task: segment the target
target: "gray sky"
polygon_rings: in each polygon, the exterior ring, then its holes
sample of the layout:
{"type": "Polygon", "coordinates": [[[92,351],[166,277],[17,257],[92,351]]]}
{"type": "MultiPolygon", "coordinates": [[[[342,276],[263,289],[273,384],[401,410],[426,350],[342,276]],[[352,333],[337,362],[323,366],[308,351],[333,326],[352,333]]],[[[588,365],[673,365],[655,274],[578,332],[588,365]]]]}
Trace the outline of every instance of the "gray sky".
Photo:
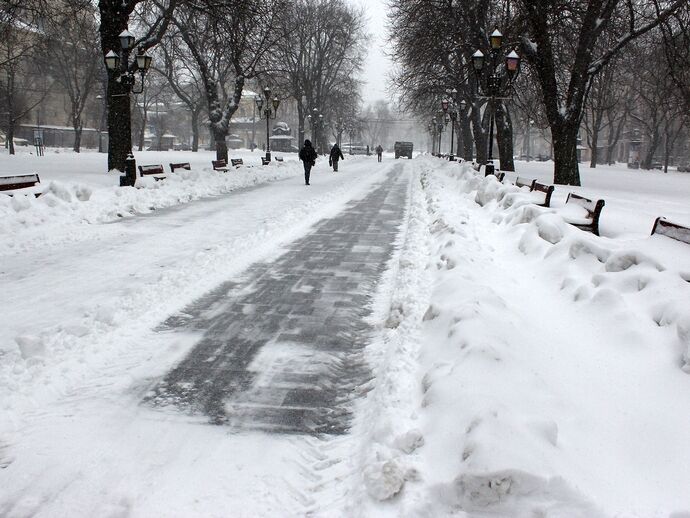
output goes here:
{"type": "Polygon", "coordinates": [[[354,5],[364,7],[365,15],[368,19],[368,32],[372,35],[369,50],[362,78],[365,82],[362,93],[365,104],[369,104],[379,99],[389,100],[389,96],[385,93],[386,83],[386,76],[391,68],[391,61],[382,53],[382,48],[385,44],[386,32],[385,26],[387,22],[385,0],[346,0],[354,5]]]}

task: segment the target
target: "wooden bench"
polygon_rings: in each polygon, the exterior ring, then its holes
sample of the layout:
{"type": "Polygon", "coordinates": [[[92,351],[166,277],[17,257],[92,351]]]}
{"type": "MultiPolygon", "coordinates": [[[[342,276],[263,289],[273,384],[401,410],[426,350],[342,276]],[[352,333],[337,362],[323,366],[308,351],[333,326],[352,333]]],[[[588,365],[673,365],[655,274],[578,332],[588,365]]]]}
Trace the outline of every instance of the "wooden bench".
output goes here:
{"type": "Polygon", "coordinates": [[[547,185],[539,183],[535,180],[532,184],[530,191],[535,192],[533,191],[544,193],[545,197],[544,198],[544,202],[536,205],[546,207],[550,207],[550,203],[552,195],[555,189],[554,185],[547,185]]]}
{"type": "Polygon", "coordinates": [[[505,172],[502,172],[496,171],[493,173],[485,174],[485,177],[494,175],[500,183],[502,183],[505,177],[505,172]]]}
{"type": "Polygon", "coordinates": [[[171,163],[169,164],[171,171],[173,173],[176,169],[180,169],[191,170],[191,168],[190,163],[171,163]]]}
{"type": "Polygon", "coordinates": [[[262,156],[261,159],[262,165],[264,166],[269,164],[270,162],[270,160],[264,156],[262,156]]]}
{"type": "Polygon", "coordinates": [[[141,177],[149,176],[153,176],[155,180],[161,180],[167,177],[162,164],[156,165],[144,165],[138,166],[139,172],[141,177]]]}
{"type": "Polygon", "coordinates": [[[236,159],[231,159],[231,165],[234,167],[238,167],[244,164],[242,158],[234,158],[236,159]]]}
{"type": "Polygon", "coordinates": [[[529,187],[531,192],[533,189],[533,187],[536,182],[536,179],[531,180],[521,177],[518,176],[515,181],[514,185],[515,185],[520,188],[525,187],[529,187]]]}
{"type": "Polygon", "coordinates": [[[600,199],[595,202],[589,199],[570,192],[566,200],[566,204],[575,204],[581,206],[586,210],[587,214],[584,222],[576,221],[574,222],[570,221],[568,222],[583,230],[591,232],[598,236],[599,234],[599,221],[602,209],[605,205],[605,200],[600,199]]]}
{"type": "Polygon", "coordinates": [[[220,159],[222,160],[213,160],[212,163],[213,170],[227,172],[229,169],[226,160],[220,159]]]}
{"type": "Polygon", "coordinates": [[[685,243],[690,245],[690,228],[669,221],[659,216],[655,221],[655,222],[651,232],[651,235],[657,234],[664,235],[668,237],[685,243]]]}
{"type": "MultiPolygon", "coordinates": [[[[27,188],[35,186],[38,183],[40,183],[40,179],[38,173],[31,173],[33,174],[28,174],[5,176],[0,176],[0,191],[6,191],[27,188]]],[[[42,193],[33,193],[37,198],[42,193]]],[[[13,193],[6,193],[10,196],[13,196],[13,193]]]]}

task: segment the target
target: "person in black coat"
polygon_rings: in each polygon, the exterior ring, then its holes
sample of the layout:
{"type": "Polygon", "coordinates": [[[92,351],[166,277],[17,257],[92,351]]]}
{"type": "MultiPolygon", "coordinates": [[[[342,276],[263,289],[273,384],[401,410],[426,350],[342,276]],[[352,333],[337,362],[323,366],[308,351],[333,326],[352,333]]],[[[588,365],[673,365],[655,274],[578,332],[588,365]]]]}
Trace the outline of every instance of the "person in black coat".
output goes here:
{"type": "Polygon", "coordinates": [[[337,143],[335,143],[330,152],[329,161],[329,165],[332,165],[334,173],[338,171],[338,162],[340,159],[344,159],[342,152],[337,143]]]}
{"type": "Polygon", "coordinates": [[[377,156],[378,162],[381,162],[382,160],[382,155],[383,149],[381,145],[379,144],[375,149],[377,156]]]}
{"type": "Polygon", "coordinates": [[[310,185],[310,174],[311,168],[315,165],[315,161],[318,157],[318,156],[309,139],[306,139],[302,148],[299,153],[299,159],[303,161],[305,181],[305,185],[310,185]]]}

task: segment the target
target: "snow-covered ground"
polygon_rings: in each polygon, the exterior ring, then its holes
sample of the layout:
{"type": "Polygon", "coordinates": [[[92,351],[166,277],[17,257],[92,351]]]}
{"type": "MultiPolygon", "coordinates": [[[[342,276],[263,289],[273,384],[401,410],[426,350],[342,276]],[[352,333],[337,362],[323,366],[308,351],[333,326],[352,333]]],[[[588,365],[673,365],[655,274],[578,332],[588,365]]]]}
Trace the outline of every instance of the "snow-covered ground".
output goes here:
{"type": "MultiPolygon", "coordinates": [[[[105,155],[48,151],[45,157],[0,155],[0,173],[40,172],[43,196],[0,199],[0,516],[448,516],[588,516],[690,517],[690,379],[685,362],[690,359],[690,245],[648,234],[657,215],[690,226],[690,174],[632,171],[618,167],[582,168],[583,188],[557,187],[551,210],[529,204],[531,194],[477,175],[469,168],[428,157],[377,164],[375,157],[347,157],[335,175],[322,158],[306,188],[296,156],[285,153],[285,161],[261,168],[259,152],[237,151],[248,166],[224,175],[210,170],[211,152],[136,153],[139,165],[190,161],[193,170],[177,172],[162,182],[145,182],[142,189],[118,188],[116,175],[105,172],[105,155]],[[377,329],[367,353],[375,375],[369,395],[358,402],[352,434],[335,438],[290,437],[253,433],[237,434],[173,412],[163,413],[139,405],[145,391],[193,347],[196,336],[177,336],[173,344],[151,330],[166,317],[257,261],[271,259],[318,221],[332,216],[380,182],[396,163],[410,182],[409,207],[398,238],[398,249],[377,289],[370,323],[377,329]],[[569,190],[606,201],[599,238],[564,223],[562,206],[569,190]]],[[[519,175],[550,182],[552,163],[518,163],[519,175]]]]}

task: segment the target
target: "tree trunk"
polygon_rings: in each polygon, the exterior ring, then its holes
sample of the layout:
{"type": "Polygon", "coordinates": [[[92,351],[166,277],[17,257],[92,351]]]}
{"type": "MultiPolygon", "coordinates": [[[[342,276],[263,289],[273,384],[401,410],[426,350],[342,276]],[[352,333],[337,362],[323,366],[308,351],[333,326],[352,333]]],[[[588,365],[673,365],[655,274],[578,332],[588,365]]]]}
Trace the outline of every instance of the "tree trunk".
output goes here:
{"type": "Polygon", "coordinates": [[[487,156],[487,139],[481,119],[480,108],[477,101],[475,102],[472,109],[471,115],[471,119],[473,134],[473,138],[475,145],[477,162],[481,165],[486,164],[487,156]]]}
{"type": "Polygon", "coordinates": [[[496,133],[499,151],[500,169],[504,171],[515,171],[514,161],[513,156],[514,152],[513,145],[513,132],[512,121],[509,110],[502,101],[496,105],[495,113],[496,133]]]}
{"type": "Polygon", "coordinates": [[[74,140],[73,151],[77,153],[80,153],[81,140],[83,127],[82,126],[81,121],[75,120],[73,122],[73,127],[75,136],[74,140]]]}
{"type": "Polygon", "coordinates": [[[552,140],[554,159],[554,183],[561,185],[570,185],[581,186],[577,157],[577,142],[578,126],[577,121],[565,120],[561,119],[560,121],[551,124],[552,140]]]}
{"type": "Polygon", "coordinates": [[[228,151],[227,144],[225,140],[227,132],[225,129],[214,126],[213,129],[213,135],[215,144],[216,154],[216,160],[223,160],[228,161],[228,151]]]}
{"type": "Polygon", "coordinates": [[[147,111],[145,107],[142,109],[141,126],[139,130],[138,143],[138,151],[143,151],[145,144],[145,137],[147,121],[147,111]]]}
{"type": "MultiPolygon", "coordinates": [[[[109,139],[108,158],[108,170],[114,170],[125,171],[125,160],[132,150],[130,96],[128,87],[117,80],[120,72],[107,71],[107,111],[109,139]]],[[[111,50],[120,51],[119,35],[123,30],[127,29],[129,16],[134,8],[134,4],[126,6],[117,2],[111,2],[99,1],[99,6],[101,23],[100,28],[102,54],[104,55],[111,50]]]]}
{"type": "Polygon", "coordinates": [[[642,166],[643,169],[650,170],[652,167],[652,163],[654,155],[659,144],[660,138],[659,133],[657,128],[655,127],[650,139],[650,144],[648,149],[644,160],[642,166]]]}
{"type": "Polygon", "coordinates": [[[14,129],[15,123],[11,115],[8,122],[7,141],[8,145],[9,155],[15,155],[14,136],[14,129]]]}
{"type": "Polygon", "coordinates": [[[474,144],[472,136],[472,131],[471,127],[470,120],[467,116],[463,116],[461,120],[461,130],[463,137],[463,157],[465,161],[472,161],[474,158],[474,150],[473,146],[474,144]]]}
{"type": "Polygon", "coordinates": [[[192,143],[191,147],[193,152],[198,152],[199,138],[199,110],[193,110],[191,113],[192,139],[192,143]]]}
{"type": "Polygon", "coordinates": [[[595,125],[592,129],[590,148],[591,151],[590,168],[596,168],[598,157],[598,135],[599,133],[595,125]]]}

